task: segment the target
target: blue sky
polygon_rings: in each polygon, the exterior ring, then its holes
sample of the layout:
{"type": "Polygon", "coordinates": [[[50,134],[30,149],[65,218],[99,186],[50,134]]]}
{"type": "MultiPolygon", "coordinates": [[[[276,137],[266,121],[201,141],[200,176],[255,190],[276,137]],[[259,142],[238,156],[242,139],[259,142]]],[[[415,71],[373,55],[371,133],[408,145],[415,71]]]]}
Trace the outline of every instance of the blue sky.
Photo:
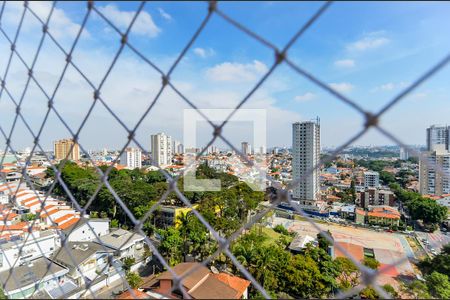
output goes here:
{"type": "MultiPolygon", "coordinates": [[[[377,111],[399,92],[450,52],[450,39],[448,35],[450,4],[445,2],[335,2],[323,15],[291,48],[288,55],[294,62],[370,111],[377,111]]],[[[273,63],[275,53],[214,14],[207,26],[171,76],[174,85],[200,108],[234,108],[273,63]]],[[[322,146],[341,145],[362,126],[363,120],[358,113],[283,64],[274,73],[243,108],[267,108],[268,146],[291,146],[291,122],[320,117],[322,126],[322,146]]],[[[129,39],[136,48],[166,72],[197,29],[207,13],[207,4],[200,2],[149,2],[136,22],[129,39]]],[[[450,107],[450,67],[446,67],[381,118],[381,124],[407,144],[425,144],[425,127],[435,123],[449,123],[450,107]]],[[[157,92],[161,81],[158,74],[126,47],[102,88],[102,96],[114,112],[130,127],[134,126],[157,92]]],[[[218,4],[222,11],[281,49],[292,36],[323,3],[316,2],[224,2],[218,4]]],[[[100,83],[119,46],[120,37],[93,11],[73,56],[74,62],[96,86],[100,83]]],[[[189,107],[170,89],[165,91],[137,132],[138,141],[148,149],[152,133],[163,131],[182,140],[183,109],[189,107]]],[[[73,67],[69,68],[55,97],[55,106],[69,126],[75,130],[81,123],[92,102],[92,89],[73,67]]],[[[81,134],[81,142],[88,149],[117,148],[123,145],[127,134],[102,105],[96,105],[81,134]]],[[[50,24],[50,31],[67,51],[70,47],[86,11],[86,4],[81,2],[58,3],[50,24]]],[[[47,36],[35,68],[35,75],[48,94],[52,93],[64,65],[64,55],[47,36]]],[[[35,132],[42,122],[48,102],[34,83],[23,98],[23,114],[35,132]]],[[[96,2],[95,6],[123,31],[138,7],[139,2],[96,2]]],[[[28,14],[17,44],[18,50],[30,65],[41,35],[41,30],[32,15],[28,14]]],[[[19,100],[28,72],[15,56],[7,78],[8,90],[19,100]]],[[[49,150],[53,140],[67,136],[68,132],[52,111],[42,134],[42,145],[49,150]]],[[[18,3],[6,3],[2,25],[9,37],[14,35],[23,7],[18,3]]],[[[0,101],[0,126],[9,133],[16,109],[4,93],[0,101]]],[[[32,138],[20,120],[13,133],[14,148],[20,149],[32,145],[32,138]]],[[[251,125],[231,125],[225,131],[236,144],[243,140],[251,140],[251,125]]],[[[373,130],[354,144],[366,145],[393,143],[373,130]]],[[[45,19],[49,10],[49,3],[32,3],[30,7],[45,19]]],[[[0,34],[0,53],[9,53],[9,46],[5,38],[0,34]]],[[[0,73],[3,78],[8,54],[0,56],[0,73]]],[[[205,141],[211,136],[205,129],[199,133],[199,141],[205,141]]]]}

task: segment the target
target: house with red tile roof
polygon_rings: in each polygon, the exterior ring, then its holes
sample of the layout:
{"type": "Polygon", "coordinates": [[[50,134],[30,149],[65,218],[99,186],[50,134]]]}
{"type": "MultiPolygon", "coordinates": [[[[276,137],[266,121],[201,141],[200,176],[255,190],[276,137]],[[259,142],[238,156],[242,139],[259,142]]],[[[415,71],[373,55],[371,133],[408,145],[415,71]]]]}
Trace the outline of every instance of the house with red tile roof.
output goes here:
{"type": "MultiPolygon", "coordinates": [[[[194,299],[247,299],[248,293],[248,288],[251,282],[236,276],[224,273],[214,274],[207,268],[201,264],[196,262],[191,262],[187,263],[181,263],[171,268],[179,276],[183,276],[183,274],[187,274],[182,282],[183,287],[188,295],[194,299]]],[[[183,298],[182,292],[177,289],[172,290],[173,284],[173,276],[172,272],[167,271],[160,274],[153,280],[143,287],[144,291],[147,290],[163,295],[167,298],[171,298],[178,299],[183,298]]]]}

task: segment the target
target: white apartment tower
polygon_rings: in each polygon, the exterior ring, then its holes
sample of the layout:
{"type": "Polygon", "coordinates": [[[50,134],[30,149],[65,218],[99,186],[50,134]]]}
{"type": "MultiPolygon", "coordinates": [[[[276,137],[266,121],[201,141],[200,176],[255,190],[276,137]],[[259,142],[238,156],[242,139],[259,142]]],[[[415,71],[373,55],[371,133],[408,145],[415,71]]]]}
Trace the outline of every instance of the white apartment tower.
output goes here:
{"type": "Polygon", "coordinates": [[[376,188],[380,186],[379,181],[379,173],[374,171],[367,171],[365,172],[364,173],[364,184],[365,188],[376,188]]]}
{"type": "Polygon", "coordinates": [[[293,181],[297,181],[303,178],[301,182],[294,187],[293,192],[293,198],[300,201],[300,204],[312,206],[320,199],[320,168],[315,168],[318,166],[320,159],[320,127],[319,118],[315,121],[298,122],[293,124],[292,165],[293,175],[292,177],[293,181]],[[311,174],[307,172],[314,168],[311,174]]]}
{"type": "Polygon", "coordinates": [[[156,165],[163,166],[170,165],[172,161],[173,152],[179,149],[173,149],[172,137],[169,136],[163,133],[159,133],[151,136],[151,153],[152,163],[156,165]]]}
{"type": "Polygon", "coordinates": [[[120,162],[121,164],[126,166],[126,168],[130,169],[141,168],[142,166],[142,154],[140,149],[138,148],[133,148],[129,147],[125,149],[120,158],[120,162]]]}
{"type": "Polygon", "coordinates": [[[241,150],[242,154],[246,155],[250,155],[251,153],[251,147],[248,142],[242,142],[241,145],[241,150]]]}
{"type": "Polygon", "coordinates": [[[399,156],[400,160],[408,160],[409,158],[409,154],[408,150],[403,147],[401,147],[400,150],[400,154],[399,156]]]}

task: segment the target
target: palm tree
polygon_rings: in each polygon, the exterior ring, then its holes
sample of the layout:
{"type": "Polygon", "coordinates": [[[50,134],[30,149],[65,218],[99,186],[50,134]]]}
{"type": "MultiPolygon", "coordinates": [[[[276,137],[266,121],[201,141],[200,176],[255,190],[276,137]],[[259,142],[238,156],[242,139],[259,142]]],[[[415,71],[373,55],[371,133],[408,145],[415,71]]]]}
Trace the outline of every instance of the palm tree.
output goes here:
{"type": "Polygon", "coordinates": [[[180,226],[180,232],[183,238],[183,248],[184,248],[183,252],[184,262],[186,262],[186,257],[187,253],[186,249],[187,243],[188,229],[188,225],[191,219],[191,213],[182,211],[178,216],[177,219],[178,226],[180,226]]]}

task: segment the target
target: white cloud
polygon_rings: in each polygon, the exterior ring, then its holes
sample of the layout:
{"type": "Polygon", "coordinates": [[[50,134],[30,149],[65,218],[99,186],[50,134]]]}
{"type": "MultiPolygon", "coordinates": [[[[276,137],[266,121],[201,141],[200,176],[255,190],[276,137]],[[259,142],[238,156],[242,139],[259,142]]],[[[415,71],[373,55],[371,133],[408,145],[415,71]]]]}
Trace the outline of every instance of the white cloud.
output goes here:
{"type": "MultiPolygon", "coordinates": [[[[132,11],[123,11],[119,10],[116,6],[112,4],[107,5],[99,8],[100,12],[106,16],[114,24],[123,30],[127,29],[133,18],[136,12],[132,11]]],[[[141,11],[134,24],[132,28],[132,32],[136,34],[151,37],[156,37],[162,30],[158,27],[157,27],[149,13],[145,11],[141,11]]]]}
{"type": "Polygon", "coordinates": [[[334,64],[336,67],[345,68],[351,68],[355,66],[355,61],[351,59],[344,59],[342,60],[338,60],[334,62],[334,64]]]}
{"type": "Polygon", "coordinates": [[[384,36],[384,32],[383,31],[379,31],[377,32],[373,32],[366,34],[360,39],[354,42],[347,45],[347,49],[351,51],[364,51],[366,50],[378,48],[390,42],[390,40],[384,36]]]}
{"type": "MultiPolygon", "coordinates": [[[[66,14],[63,9],[57,8],[55,7],[52,14],[49,25],[49,31],[56,39],[71,38],[76,36],[81,26],[75,22],[72,21],[66,14]]],[[[5,6],[5,10],[2,18],[5,23],[9,25],[17,26],[19,18],[24,8],[22,2],[11,1],[5,6]]],[[[30,1],[28,4],[30,9],[45,23],[51,10],[52,5],[50,2],[42,1],[30,1]]],[[[26,17],[22,26],[24,32],[30,32],[35,31],[37,27],[41,33],[42,24],[35,18],[28,13],[28,17],[26,17]]],[[[86,37],[90,36],[88,31],[84,28],[82,37],[86,37]]]]}
{"type": "Polygon", "coordinates": [[[216,53],[215,52],[212,48],[206,48],[208,49],[198,47],[196,48],[193,49],[193,50],[195,54],[202,58],[204,58],[212,56],[216,53]]]}
{"type": "Polygon", "coordinates": [[[330,83],[329,86],[339,92],[349,92],[353,90],[354,86],[352,84],[344,82],[340,83],[330,83]]]}
{"type": "Polygon", "coordinates": [[[389,82],[376,87],[373,90],[372,88],[372,92],[383,91],[390,91],[398,89],[407,87],[410,84],[406,82],[401,82],[397,83],[389,82]]]}
{"type": "Polygon", "coordinates": [[[260,76],[266,72],[267,72],[268,68],[265,64],[257,60],[254,60],[253,63],[245,64],[226,62],[220,64],[206,70],[206,77],[211,80],[216,81],[243,82],[247,82],[256,80],[260,76]]]}
{"type": "Polygon", "coordinates": [[[310,101],[316,98],[316,94],[315,94],[311,92],[306,92],[306,93],[302,95],[298,95],[294,97],[294,100],[298,102],[303,102],[310,101]]]}
{"type": "Polygon", "coordinates": [[[172,16],[165,11],[161,8],[158,8],[158,12],[159,12],[161,17],[168,21],[172,21],[173,20],[172,16]]]}

